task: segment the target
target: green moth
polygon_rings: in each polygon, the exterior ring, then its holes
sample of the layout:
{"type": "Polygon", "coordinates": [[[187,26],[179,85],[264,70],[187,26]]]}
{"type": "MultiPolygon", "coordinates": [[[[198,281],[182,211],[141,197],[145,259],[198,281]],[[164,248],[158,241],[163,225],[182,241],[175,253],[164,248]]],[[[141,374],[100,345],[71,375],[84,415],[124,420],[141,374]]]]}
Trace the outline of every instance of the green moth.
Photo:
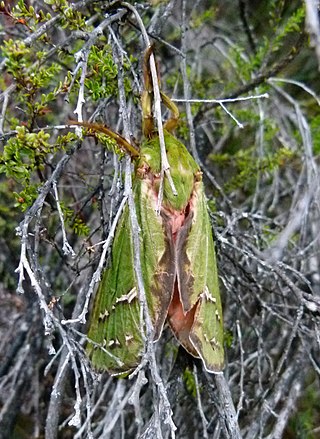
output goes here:
{"type": "MultiPolygon", "coordinates": [[[[163,200],[160,214],[157,213],[157,207],[160,178],[161,162],[159,138],[156,132],[141,144],[139,156],[136,160],[133,182],[134,198],[140,230],[141,265],[148,308],[155,332],[154,341],[158,340],[161,335],[164,325],[168,322],[175,336],[182,346],[192,355],[201,359],[208,372],[221,372],[224,362],[222,309],[219,290],[216,260],[211,227],[200,169],[184,145],[165,129],[164,135],[167,155],[170,166],[170,172],[178,195],[174,195],[166,178],[164,182],[163,200]]],[[[141,332],[139,293],[133,263],[134,250],[132,233],[128,207],[126,206],[118,223],[111,251],[110,260],[103,274],[95,299],[89,327],[87,351],[94,367],[116,374],[128,372],[138,366],[144,351],[144,338],[141,332]]],[[[163,102],[177,113],[175,105],[165,96],[163,102]]],[[[172,119],[165,127],[173,126],[172,119]]]]}
{"type": "MultiPolygon", "coordinates": [[[[223,335],[222,312],[219,289],[214,245],[201,175],[199,168],[183,144],[166,131],[165,141],[171,173],[178,195],[174,196],[169,185],[165,179],[163,201],[160,216],[156,213],[160,168],[160,149],[158,136],[141,145],[140,157],[136,165],[134,183],[134,195],[138,219],[141,230],[141,264],[149,311],[155,330],[155,341],[160,337],[164,325],[167,320],[178,340],[189,353],[196,357],[200,357],[209,372],[219,372],[223,366],[223,335]]],[[[95,344],[89,344],[88,349],[93,365],[100,369],[106,369],[112,373],[127,372],[138,365],[144,349],[143,337],[140,333],[140,310],[137,283],[134,270],[132,234],[128,208],[125,208],[118,225],[113,243],[109,265],[104,272],[95,300],[88,336],[95,344]]]]}

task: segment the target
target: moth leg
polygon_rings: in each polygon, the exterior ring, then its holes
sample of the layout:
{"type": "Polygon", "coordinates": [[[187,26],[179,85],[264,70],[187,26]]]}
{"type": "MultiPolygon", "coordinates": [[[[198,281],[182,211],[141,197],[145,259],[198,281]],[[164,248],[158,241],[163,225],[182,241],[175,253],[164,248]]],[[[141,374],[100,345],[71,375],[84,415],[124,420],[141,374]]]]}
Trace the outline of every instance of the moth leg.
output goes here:
{"type": "Polygon", "coordinates": [[[124,150],[133,158],[137,158],[141,155],[138,150],[122,136],[118,133],[113,131],[107,127],[101,124],[82,121],[77,121],[71,120],[69,124],[85,127],[95,132],[101,132],[107,135],[111,138],[115,140],[120,148],[124,150]]]}
{"type": "Polygon", "coordinates": [[[172,114],[171,118],[167,120],[167,121],[164,125],[164,129],[170,132],[174,130],[177,127],[179,119],[179,110],[178,108],[172,100],[166,95],[162,92],[161,93],[161,97],[166,107],[170,110],[172,114]]]}

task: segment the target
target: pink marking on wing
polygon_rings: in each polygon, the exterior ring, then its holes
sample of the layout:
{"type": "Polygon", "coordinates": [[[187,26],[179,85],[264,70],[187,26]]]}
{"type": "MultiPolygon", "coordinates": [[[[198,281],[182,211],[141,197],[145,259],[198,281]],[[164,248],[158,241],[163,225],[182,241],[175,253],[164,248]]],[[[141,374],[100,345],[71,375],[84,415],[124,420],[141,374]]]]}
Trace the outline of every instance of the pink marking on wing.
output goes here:
{"type": "Polygon", "coordinates": [[[189,353],[198,358],[198,354],[191,343],[189,338],[191,329],[194,323],[195,314],[198,306],[198,301],[194,306],[189,312],[184,312],[180,297],[177,280],[176,279],[174,288],[174,292],[168,311],[168,320],[171,327],[176,337],[189,353]]]}

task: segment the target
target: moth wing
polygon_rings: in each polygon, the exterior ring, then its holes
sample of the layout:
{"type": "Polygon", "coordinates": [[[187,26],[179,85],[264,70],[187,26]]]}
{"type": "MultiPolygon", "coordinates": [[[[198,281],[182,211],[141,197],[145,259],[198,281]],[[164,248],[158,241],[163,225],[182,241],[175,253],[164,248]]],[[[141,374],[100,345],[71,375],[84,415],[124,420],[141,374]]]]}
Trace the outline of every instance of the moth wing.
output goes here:
{"type": "MultiPolygon", "coordinates": [[[[140,308],[138,286],[134,266],[134,249],[130,216],[128,207],[126,207],[121,217],[116,230],[111,252],[110,262],[104,273],[96,295],[88,336],[95,344],[89,343],[89,354],[95,367],[99,369],[106,369],[112,373],[126,372],[133,369],[139,364],[144,348],[143,326],[140,321],[140,308]]],[[[141,230],[140,237],[140,262],[148,308],[155,332],[154,336],[155,340],[160,337],[172,295],[174,279],[174,260],[172,248],[165,234],[163,220],[160,215],[156,214],[156,199],[147,180],[137,179],[135,183],[134,195],[138,222],[141,230]]]]}
{"type": "Polygon", "coordinates": [[[154,191],[153,184],[147,179],[137,181],[136,192],[136,202],[138,222],[142,231],[140,243],[141,243],[141,264],[143,273],[144,283],[148,307],[151,319],[154,326],[154,339],[156,340],[160,337],[172,297],[175,277],[174,251],[170,238],[169,233],[165,230],[166,224],[162,216],[157,214],[157,195],[154,191]]]}
{"type": "Polygon", "coordinates": [[[87,337],[95,343],[88,343],[87,349],[93,365],[98,369],[105,369],[112,373],[126,372],[136,367],[142,354],[144,345],[141,334],[140,321],[140,309],[133,260],[133,254],[132,233],[128,207],[126,207],[118,223],[111,251],[110,261],[102,276],[99,287],[96,294],[87,337]]]}
{"type": "Polygon", "coordinates": [[[211,226],[202,181],[195,182],[195,189],[191,200],[190,215],[186,222],[179,238],[178,255],[178,284],[181,302],[186,317],[191,316],[193,321],[189,323],[189,343],[184,347],[192,353],[191,344],[198,355],[203,361],[206,369],[211,372],[218,372],[222,370],[224,363],[222,310],[219,288],[217,266],[211,226]]]}

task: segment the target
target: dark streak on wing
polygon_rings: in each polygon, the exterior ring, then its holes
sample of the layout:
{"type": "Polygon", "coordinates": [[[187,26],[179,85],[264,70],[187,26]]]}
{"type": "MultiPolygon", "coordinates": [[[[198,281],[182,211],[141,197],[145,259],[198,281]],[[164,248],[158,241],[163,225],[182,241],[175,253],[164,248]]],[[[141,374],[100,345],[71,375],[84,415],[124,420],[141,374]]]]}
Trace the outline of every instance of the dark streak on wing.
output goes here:
{"type": "Polygon", "coordinates": [[[158,312],[157,320],[154,322],[155,336],[155,340],[159,340],[168,313],[168,309],[172,300],[176,274],[175,263],[174,246],[171,237],[171,232],[168,226],[168,222],[164,220],[165,234],[165,251],[159,263],[159,268],[155,276],[155,284],[157,287],[151,293],[159,297],[159,303],[161,304],[161,308],[158,312]]]}
{"type": "Polygon", "coordinates": [[[189,234],[192,224],[193,217],[193,213],[190,209],[186,213],[185,221],[180,230],[177,237],[175,254],[177,275],[177,279],[180,295],[180,299],[182,303],[184,312],[188,312],[194,307],[195,303],[191,303],[190,299],[192,296],[191,292],[193,291],[194,279],[193,274],[191,268],[191,264],[186,252],[188,239],[187,238],[189,234]]]}

